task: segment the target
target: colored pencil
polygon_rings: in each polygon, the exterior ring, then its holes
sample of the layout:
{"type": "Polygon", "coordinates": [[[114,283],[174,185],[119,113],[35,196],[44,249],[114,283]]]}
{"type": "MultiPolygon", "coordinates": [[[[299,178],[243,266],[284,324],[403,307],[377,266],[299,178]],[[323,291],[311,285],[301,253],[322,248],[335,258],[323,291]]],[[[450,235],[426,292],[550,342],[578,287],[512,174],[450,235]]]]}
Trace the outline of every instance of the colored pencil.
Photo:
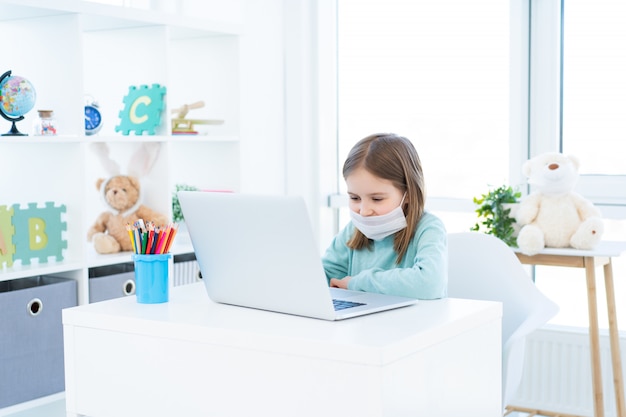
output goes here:
{"type": "Polygon", "coordinates": [[[171,227],[168,225],[162,232],[156,251],[157,254],[161,254],[165,253],[164,251],[165,247],[171,227]]]}
{"type": "Polygon", "coordinates": [[[163,252],[164,253],[168,253],[172,244],[178,228],[178,224],[174,224],[172,227],[172,228],[168,237],[167,243],[163,252]]]}
{"type": "Polygon", "coordinates": [[[168,254],[178,230],[178,223],[170,223],[166,226],[159,227],[152,222],[139,219],[133,225],[127,224],[126,228],[131,240],[133,251],[137,254],[168,254]]]}

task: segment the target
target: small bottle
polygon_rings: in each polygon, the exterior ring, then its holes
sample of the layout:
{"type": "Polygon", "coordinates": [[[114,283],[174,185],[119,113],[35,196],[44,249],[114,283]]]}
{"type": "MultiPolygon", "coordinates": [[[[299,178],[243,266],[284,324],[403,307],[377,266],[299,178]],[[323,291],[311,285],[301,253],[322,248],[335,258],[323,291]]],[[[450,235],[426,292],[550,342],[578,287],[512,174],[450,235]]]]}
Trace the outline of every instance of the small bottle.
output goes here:
{"type": "Polygon", "coordinates": [[[38,110],[39,118],[35,123],[34,134],[40,136],[53,136],[57,134],[57,125],[56,121],[53,117],[53,110],[38,110]]]}

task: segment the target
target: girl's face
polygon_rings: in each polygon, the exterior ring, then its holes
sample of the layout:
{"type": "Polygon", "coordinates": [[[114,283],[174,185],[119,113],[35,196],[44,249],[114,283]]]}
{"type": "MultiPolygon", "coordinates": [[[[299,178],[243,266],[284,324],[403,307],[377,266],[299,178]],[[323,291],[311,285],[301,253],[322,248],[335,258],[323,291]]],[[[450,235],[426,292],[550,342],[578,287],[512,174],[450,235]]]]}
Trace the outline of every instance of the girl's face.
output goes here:
{"type": "Polygon", "coordinates": [[[377,177],[367,171],[363,168],[358,168],[345,179],[347,186],[349,198],[349,209],[363,216],[377,216],[386,214],[398,207],[401,203],[404,193],[393,185],[391,181],[377,177]]]}

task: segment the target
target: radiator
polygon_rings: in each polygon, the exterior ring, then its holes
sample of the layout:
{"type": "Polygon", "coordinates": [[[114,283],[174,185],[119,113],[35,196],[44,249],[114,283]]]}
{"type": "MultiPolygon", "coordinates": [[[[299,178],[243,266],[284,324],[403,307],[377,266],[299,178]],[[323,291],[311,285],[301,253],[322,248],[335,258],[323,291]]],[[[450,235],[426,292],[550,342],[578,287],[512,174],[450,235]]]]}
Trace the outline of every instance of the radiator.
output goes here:
{"type": "Polygon", "coordinates": [[[173,261],[172,279],[170,281],[170,286],[174,287],[175,286],[184,285],[194,283],[199,281],[199,266],[193,253],[188,253],[190,254],[175,255],[173,261]]]}
{"type": "MultiPolygon", "coordinates": [[[[583,416],[593,416],[593,403],[589,340],[587,329],[565,327],[549,326],[536,331],[527,338],[524,370],[520,386],[512,405],[528,408],[548,410],[583,416]]],[[[605,417],[616,417],[615,393],[612,378],[612,369],[608,331],[600,331],[600,341],[605,417]]],[[[626,339],[620,334],[622,366],[626,357],[626,339]]],[[[626,369],[622,372],[626,375],[626,369]]]]}

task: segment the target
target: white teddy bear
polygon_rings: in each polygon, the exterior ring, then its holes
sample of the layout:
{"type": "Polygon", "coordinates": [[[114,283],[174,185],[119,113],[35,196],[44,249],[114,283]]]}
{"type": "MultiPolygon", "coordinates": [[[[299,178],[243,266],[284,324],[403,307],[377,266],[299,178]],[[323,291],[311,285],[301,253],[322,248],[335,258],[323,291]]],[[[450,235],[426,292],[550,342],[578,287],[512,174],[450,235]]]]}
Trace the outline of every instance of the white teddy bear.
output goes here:
{"type": "Polygon", "coordinates": [[[541,251],[544,247],[561,248],[570,247],[578,249],[592,249],[601,239],[604,227],[599,210],[589,201],[573,191],[578,177],[579,162],[577,158],[559,153],[553,152],[539,155],[525,162],[522,169],[530,184],[535,187],[534,191],[521,202],[515,217],[520,229],[517,242],[521,252],[527,255],[533,255],[541,251]]]}

